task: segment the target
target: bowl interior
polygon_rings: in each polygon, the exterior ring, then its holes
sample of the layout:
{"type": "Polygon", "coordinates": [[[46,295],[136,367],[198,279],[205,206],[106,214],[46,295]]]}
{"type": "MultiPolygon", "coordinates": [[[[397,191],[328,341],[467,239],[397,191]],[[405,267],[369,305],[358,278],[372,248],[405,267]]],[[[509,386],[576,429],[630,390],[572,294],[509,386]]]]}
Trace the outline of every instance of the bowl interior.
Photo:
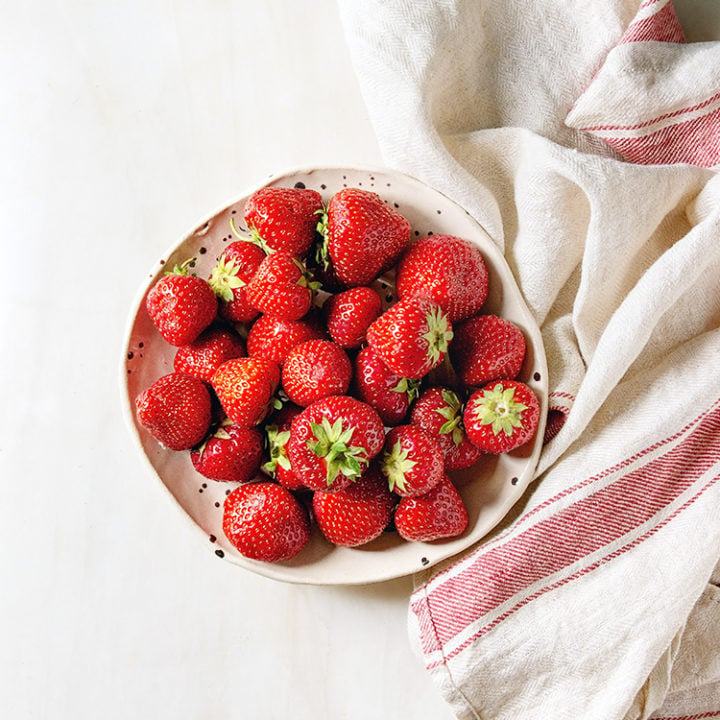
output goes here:
{"type": "Polygon", "coordinates": [[[449,234],[469,239],[480,248],[489,270],[489,295],[482,311],[506,317],[521,328],[527,340],[527,353],[519,379],[530,385],[541,401],[541,425],[532,443],[502,456],[484,456],[472,469],[451,474],[467,506],[470,517],[469,529],[459,538],[429,543],[405,542],[393,531],[360,548],[337,548],[323,539],[315,528],[311,541],[295,559],[281,563],[263,563],[241,557],[222,533],[222,504],[235,485],[211,481],[198,474],[190,463],[189,452],[175,452],[164,449],[135,421],[134,398],[161,376],[173,371],[173,361],[176,350],[162,339],[145,310],[145,295],[166,269],[191,257],[196,257],[195,273],[207,278],[224,246],[237,239],[231,229],[231,218],[241,228],[245,202],[255,188],[212,215],[161,257],[146,279],[130,316],[122,373],[126,417],[136,441],[155,474],[205,538],[210,551],[234,563],[268,577],[290,582],[318,584],[360,584],[395,578],[421,570],[458,553],[480,540],[500,522],[531,482],[541,449],[547,405],[547,368],[540,332],[500,251],[480,225],[467,212],[444,195],[413,178],[393,171],[353,168],[316,168],[294,170],[274,177],[263,185],[292,187],[301,185],[319,191],[326,203],[335,192],[345,187],[358,187],[376,192],[410,221],[414,235],[449,234]]]}

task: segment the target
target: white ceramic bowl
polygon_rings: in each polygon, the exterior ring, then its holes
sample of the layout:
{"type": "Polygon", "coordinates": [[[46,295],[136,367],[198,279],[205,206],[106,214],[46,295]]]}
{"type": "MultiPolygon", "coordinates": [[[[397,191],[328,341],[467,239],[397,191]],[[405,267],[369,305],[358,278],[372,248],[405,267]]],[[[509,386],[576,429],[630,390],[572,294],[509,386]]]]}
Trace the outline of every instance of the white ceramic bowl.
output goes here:
{"type": "Polygon", "coordinates": [[[294,170],[274,177],[263,185],[292,187],[299,184],[318,190],[326,203],[335,192],[347,186],[374,191],[408,218],[415,235],[450,234],[468,239],[480,248],[489,270],[489,294],[483,310],[509,319],[523,330],[527,343],[526,359],[519,378],[530,385],[541,401],[541,424],[533,442],[507,455],[485,456],[470,470],[453,474],[471,517],[467,531],[461,537],[428,543],[405,542],[393,531],[360,548],[337,548],[323,539],[315,527],[310,543],[293,560],[272,564],[250,560],[241,556],[226,539],[222,530],[222,503],[234,485],[210,481],[194,471],[187,452],[175,452],[162,448],[136,421],[133,399],[162,375],[172,372],[175,349],[162,339],[145,310],[145,296],[166,269],[193,256],[197,258],[196,274],[206,278],[225,245],[236,239],[231,230],[229,218],[234,217],[241,226],[245,202],[255,188],[200,223],[198,227],[163,255],[145,280],[131,314],[122,366],[123,402],[130,429],[149,466],[200,531],[208,551],[262,575],[287,582],[315,584],[363,584],[395,578],[419,571],[465,550],[485,536],[501,521],[531,482],[541,449],[547,405],[547,366],[541,336],[503,256],[480,225],[466,211],[444,195],[413,178],[397,172],[378,169],[326,167],[294,170]]]}

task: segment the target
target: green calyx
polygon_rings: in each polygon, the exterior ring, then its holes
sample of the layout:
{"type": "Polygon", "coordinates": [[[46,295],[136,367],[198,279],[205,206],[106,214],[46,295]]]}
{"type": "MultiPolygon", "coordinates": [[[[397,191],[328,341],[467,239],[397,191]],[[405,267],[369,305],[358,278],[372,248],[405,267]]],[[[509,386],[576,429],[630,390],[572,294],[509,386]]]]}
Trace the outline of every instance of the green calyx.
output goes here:
{"type": "Polygon", "coordinates": [[[222,255],[213,269],[209,281],[210,286],[218,297],[227,302],[233,301],[234,295],[233,290],[247,285],[238,275],[240,268],[236,265],[234,260],[226,260],[225,255],[222,255]]]}
{"type": "Polygon", "coordinates": [[[312,293],[316,293],[322,286],[322,283],[314,279],[313,275],[308,270],[302,262],[296,258],[293,258],[293,262],[300,271],[301,275],[297,283],[300,286],[308,288],[312,293]]]}
{"type": "Polygon", "coordinates": [[[450,326],[447,316],[439,306],[435,306],[427,313],[426,318],[428,329],[422,336],[427,342],[428,346],[427,350],[428,356],[434,364],[438,363],[443,355],[448,351],[449,344],[453,337],[453,332],[450,326]]]}
{"type": "Polygon", "coordinates": [[[251,224],[248,229],[250,236],[243,235],[238,229],[233,217],[231,217],[229,222],[233,234],[240,240],[254,244],[261,248],[267,256],[275,252],[261,236],[257,229],[251,224]]]}
{"type": "Polygon", "coordinates": [[[189,268],[194,267],[196,261],[196,257],[190,257],[179,265],[175,265],[172,270],[164,272],[164,275],[176,275],[185,276],[190,275],[189,268]]]}
{"type": "Polygon", "coordinates": [[[233,423],[226,417],[212,435],[207,436],[196,449],[200,457],[202,457],[207,447],[208,443],[211,439],[231,439],[231,435],[224,428],[233,423]]]}
{"type": "Polygon", "coordinates": [[[419,396],[421,381],[420,379],[413,379],[401,378],[399,382],[391,390],[392,392],[405,393],[410,404],[411,402],[419,396]]]}
{"type": "Polygon", "coordinates": [[[460,445],[463,439],[462,420],[462,406],[459,398],[453,391],[447,390],[442,390],[442,397],[446,404],[441,408],[434,410],[446,420],[438,431],[442,434],[450,434],[456,446],[460,445]]]}
{"type": "Polygon", "coordinates": [[[396,487],[402,493],[405,489],[405,480],[407,475],[418,462],[408,459],[408,450],[402,448],[400,441],[397,441],[390,450],[384,453],[381,468],[388,481],[389,490],[393,491],[396,487]]]}
{"type": "Polygon", "coordinates": [[[314,257],[317,264],[327,271],[330,265],[329,242],[329,234],[328,217],[327,208],[320,209],[314,212],[318,215],[319,219],[316,225],[316,231],[319,236],[319,240],[316,245],[314,257]]]}
{"type": "Polygon", "coordinates": [[[269,460],[262,465],[262,469],[274,477],[276,474],[278,465],[285,470],[290,470],[291,466],[285,447],[290,437],[290,431],[280,431],[276,425],[268,425],[266,428],[267,445],[269,454],[269,460]]]}
{"type": "Polygon", "coordinates": [[[364,447],[348,445],[354,432],[354,427],[343,428],[341,418],[337,419],[331,424],[327,417],[323,417],[321,423],[311,423],[311,430],[315,439],[306,440],[308,448],[318,456],[325,459],[327,469],[326,480],[329,487],[340,474],[354,481],[361,476],[368,462],[367,453],[364,447]]]}
{"type": "Polygon", "coordinates": [[[528,408],[524,403],[514,401],[515,388],[511,387],[504,390],[502,383],[497,383],[493,388],[484,390],[483,395],[473,410],[481,425],[490,425],[495,436],[502,432],[508,436],[512,436],[514,429],[522,427],[521,412],[528,408]]]}

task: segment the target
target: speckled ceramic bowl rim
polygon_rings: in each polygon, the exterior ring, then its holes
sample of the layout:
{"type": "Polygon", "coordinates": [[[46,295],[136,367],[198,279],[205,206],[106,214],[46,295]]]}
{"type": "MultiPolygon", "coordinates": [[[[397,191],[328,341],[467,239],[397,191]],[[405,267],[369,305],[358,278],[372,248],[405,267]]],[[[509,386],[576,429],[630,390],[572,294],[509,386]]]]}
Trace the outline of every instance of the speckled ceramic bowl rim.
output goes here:
{"type": "MultiPolygon", "coordinates": [[[[525,322],[524,332],[534,352],[533,371],[539,381],[534,388],[541,400],[541,417],[540,424],[523,472],[512,478],[513,482],[493,522],[486,523],[485,531],[476,536],[469,530],[460,538],[446,543],[447,551],[436,552],[432,561],[426,561],[427,547],[442,547],[442,543],[437,544],[409,543],[417,546],[417,560],[395,567],[389,566],[355,577],[351,571],[330,573],[327,577],[302,574],[302,560],[293,565],[256,562],[215,545],[220,538],[208,534],[173,493],[147,455],[135,417],[134,404],[129,394],[128,379],[128,354],[138,314],[142,311],[147,291],[163,270],[163,261],[157,262],[137,292],[124,332],[120,370],[123,415],[131,434],[147,468],[155,475],[192,527],[209,541],[215,555],[269,578],[291,583],[323,585],[351,585],[376,583],[412,574],[466,551],[481,541],[504,518],[532,481],[541,450],[547,407],[547,365],[539,329],[532,319],[529,310],[500,250],[483,227],[452,199],[413,176],[390,168],[363,166],[338,166],[329,165],[315,167],[301,166],[268,176],[265,180],[220,206],[190,232],[166,249],[162,259],[169,258],[192,238],[202,234],[212,221],[230,208],[242,204],[255,191],[269,185],[280,185],[297,177],[337,173],[392,177],[400,182],[433,194],[449,207],[465,215],[475,228],[486,236],[487,242],[481,248],[484,257],[495,267],[501,267],[512,281],[518,305],[525,322]]],[[[333,548],[331,552],[361,552],[366,549],[333,548]]]]}

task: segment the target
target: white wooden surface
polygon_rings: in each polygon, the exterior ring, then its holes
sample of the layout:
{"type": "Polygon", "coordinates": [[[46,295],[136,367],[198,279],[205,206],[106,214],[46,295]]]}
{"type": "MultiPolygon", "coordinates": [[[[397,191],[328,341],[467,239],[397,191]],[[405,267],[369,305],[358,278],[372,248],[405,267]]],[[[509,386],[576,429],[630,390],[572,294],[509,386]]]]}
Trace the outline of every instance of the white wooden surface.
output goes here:
{"type": "MultiPolygon", "coordinates": [[[[362,104],[333,0],[217,0],[199,5],[188,0],[0,2],[0,217],[4,271],[0,289],[0,375],[2,406],[0,417],[0,578],[0,715],[12,719],[228,718],[365,720],[369,718],[436,720],[453,717],[409,647],[405,625],[410,578],[359,588],[322,588],[275,583],[218,560],[137,457],[120,412],[119,367],[127,313],[140,283],[160,253],[214,209],[271,173],[302,164],[380,164],[372,129],[362,104]]],[[[691,40],[720,38],[720,10],[715,1],[677,3],[691,40]]]]}

